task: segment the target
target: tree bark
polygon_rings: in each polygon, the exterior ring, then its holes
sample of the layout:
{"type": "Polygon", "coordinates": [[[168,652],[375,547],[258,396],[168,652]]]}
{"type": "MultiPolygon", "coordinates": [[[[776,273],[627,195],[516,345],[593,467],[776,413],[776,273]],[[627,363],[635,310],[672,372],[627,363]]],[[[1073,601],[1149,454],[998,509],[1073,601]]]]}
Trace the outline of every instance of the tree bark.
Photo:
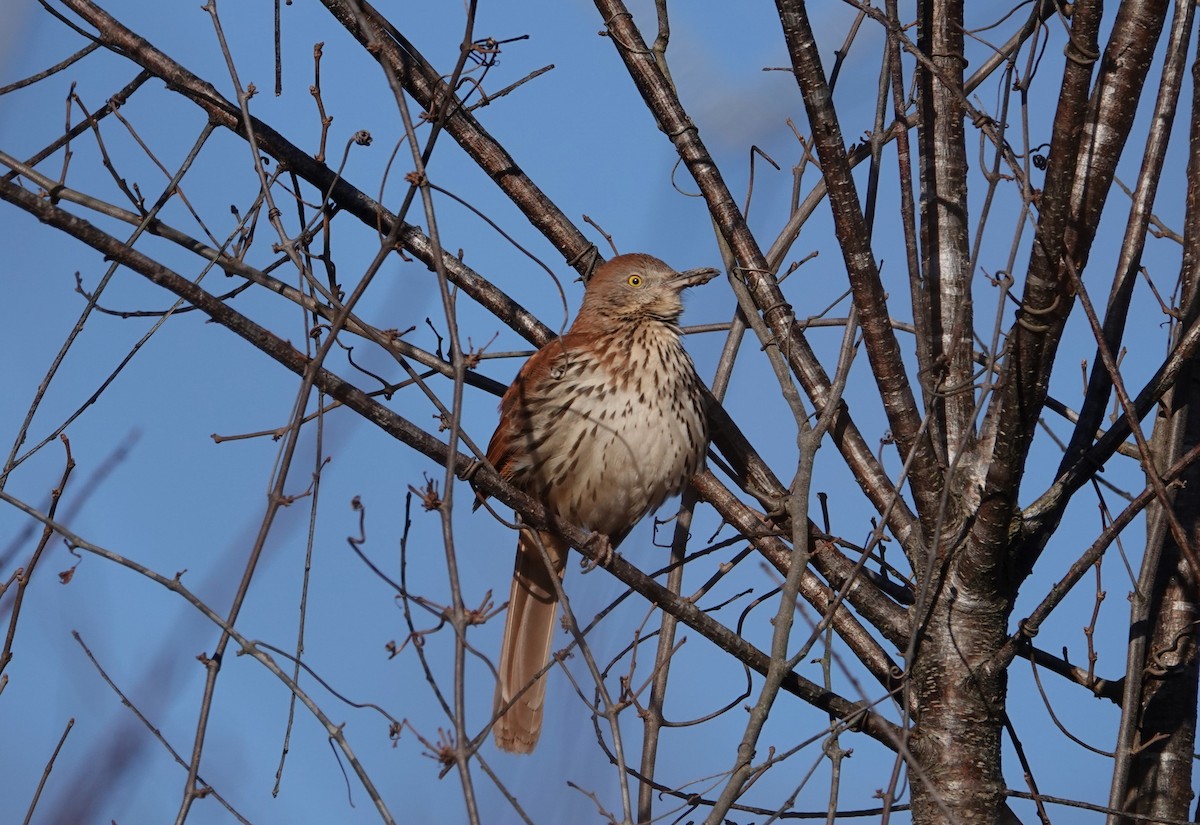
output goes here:
{"type": "MultiPolygon", "coordinates": [[[[1191,778],[1196,729],[1200,666],[1196,640],[1197,571],[1191,569],[1167,527],[1160,504],[1148,513],[1147,558],[1158,558],[1148,592],[1134,593],[1130,659],[1111,804],[1123,812],[1159,819],[1188,820],[1192,797],[1191,778]]],[[[1153,445],[1159,472],[1200,442],[1200,365],[1194,358],[1181,374],[1156,423],[1153,445]]],[[[1200,282],[1200,62],[1193,63],[1193,85],[1181,297],[1184,324],[1195,317],[1200,282]]],[[[1193,464],[1173,486],[1173,511],[1194,550],[1200,542],[1200,466],[1193,464]]],[[[1189,3],[1177,5],[1175,27],[1184,29],[1181,38],[1186,45],[1195,11],[1189,3]]],[[[1110,822],[1130,825],[1140,820],[1112,815],[1110,822]]]]}
{"type": "Polygon", "coordinates": [[[939,454],[948,466],[971,444],[975,417],[973,322],[970,278],[971,258],[968,230],[968,161],[966,156],[963,99],[963,0],[936,0],[921,5],[918,44],[932,65],[918,64],[919,106],[918,136],[921,188],[921,267],[924,289],[922,310],[928,319],[932,361],[927,404],[938,441],[939,454]]]}
{"type": "Polygon", "coordinates": [[[914,823],[950,822],[977,825],[1005,822],[1009,816],[1005,803],[1005,785],[1001,770],[1000,745],[1006,689],[1006,673],[984,667],[990,655],[1005,641],[1009,607],[1000,593],[985,594],[965,585],[952,566],[931,606],[911,672],[918,714],[910,747],[915,760],[910,780],[914,823]]]}

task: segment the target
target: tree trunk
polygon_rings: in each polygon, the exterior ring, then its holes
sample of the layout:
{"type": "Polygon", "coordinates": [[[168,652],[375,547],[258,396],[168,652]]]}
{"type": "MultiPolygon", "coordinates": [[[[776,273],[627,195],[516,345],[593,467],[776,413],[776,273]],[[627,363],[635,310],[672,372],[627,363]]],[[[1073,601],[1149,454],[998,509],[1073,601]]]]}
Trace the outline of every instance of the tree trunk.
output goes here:
{"type": "Polygon", "coordinates": [[[1005,639],[1009,608],[1003,598],[974,591],[963,584],[953,566],[932,599],[913,665],[913,684],[918,712],[911,748],[916,764],[911,777],[913,822],[998,823],[1006,820],[1000,746],[1006,688],[1005,673],[984,666],[1005,639]]]}

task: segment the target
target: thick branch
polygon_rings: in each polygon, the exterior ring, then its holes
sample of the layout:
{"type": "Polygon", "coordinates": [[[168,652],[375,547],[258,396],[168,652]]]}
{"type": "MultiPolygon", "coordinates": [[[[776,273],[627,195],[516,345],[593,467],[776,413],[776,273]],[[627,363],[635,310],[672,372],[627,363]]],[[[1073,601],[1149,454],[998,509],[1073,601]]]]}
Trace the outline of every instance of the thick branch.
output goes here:
{"type": "MultiPolygon", "coordinates": [[[[1077,99],[1081,73],[1098,52],[1094,43],[1097,10],[1080,2],[1075,9],[1063,92],[1041,205],[1041,217],[1033,248],[1020,317],[1010,336],[1004,386],[988,415],[997,410],[1001,399],[1010,411],[1002,414],[1010,437],[999,440],[992,473],[1021,475],[1013,461],[1023,462],[1041,406],[1063,323],[1074,302],[1067,266],[1083,274],[1119,157],[1130,134],[1139,99],[1166,16],[1167,0],[1137,0],[1120,6],[1084,120],[1066,125],[1064,107],[1071,79],[1070,97],[1077,99]],[[1054,157],[1060,147],[1064,157],[1054,157]]],[[[1103,398],[1089,396],[1090,409],[1085,406],[1060,472],[1060,480],[1082,466],[1080,452],[1088,447],[1096,429],[1096,412],[1107,404],[1107,389],[1103,398]]],[[[1027,572],[1044,545],[1026,545],[1016,550],[1021,561],[1014,587],[1027,572]]],[[[1053,510],[1041,512],[1046,525],[1056,525],[1074,489],[1068,481],[1053,510]]],[[[1143,411],[1144,390],[1135,406],[1143,411]]],[[[1041,530],[1039,536],[1048,537],[1050,530],[1041,530]]],[[[1160,96],[1158,112],[1165,104],[1160,96]]]]}
{"type": "Polygon", "coordinates": [[[920,515],[927,525],[932,524],[941,500],[942,474],[903,364],[899,346],[888,317],[886,295],[870,244],[870,234],[858,198],[839,123],[804,4],[795,0],[776,0],[794,74],[803,97],[830,202],[837,237],[847,269],[866,348],[891,429],[903,459],[913,456],[909,480],[920,515]]]}
{"type": "Polygon", "coordinates": [[[963,0],[936,0],[921,4],[918,44],[933,66],[917,65],[919,114],[918,140],[920,165],[921,270],[924,277],[920,301],[929,304],[913,311],[929,319],[930,365],[933,372],[927,385],[933,393],[928,405],[939,420],[938,432],[945,438],[941,451],[949,464],[970,446],[975,412],[973,348],[973,322],[967,204],[968,192],[963,100],[963,0]]]}
{"type": "MultiPolygon", "coordinates": [[[[1152,213],[1152,209],[1166,153],[1186,65],[1192,14],[1177,14],[1171,33],[1162,77],[1136,188],[1133,194],[1129,217],[1104,320],[1104,345],[1111,352],[1118,351],[1124,334],[1133,288],[1136,282],[1152,213]]],[[[1060,474],[1091,444],[1102,422],[1113,383],[1098,354],[1093,360],[1092,371],[1076,425],[1059,467],[1060,474]]]]}

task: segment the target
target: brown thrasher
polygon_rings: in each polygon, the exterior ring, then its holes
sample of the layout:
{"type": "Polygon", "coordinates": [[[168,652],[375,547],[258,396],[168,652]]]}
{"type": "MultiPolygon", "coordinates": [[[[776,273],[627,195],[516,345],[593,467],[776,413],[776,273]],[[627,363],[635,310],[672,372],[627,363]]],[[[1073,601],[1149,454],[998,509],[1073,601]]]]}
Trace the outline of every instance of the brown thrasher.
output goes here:
{"type": "MultiPolygon", "coordinates": [[[[706,417],[699,378],[680,338],[681,290],[711,280],[718,270],[707,268],[677,273],[660,260],[644,254],[621,255],[598,267],[588,282],[581,308],[569,331],[537,351],[521,369],[500,403],[501,418],[486,455],[501,476],[567,521],[593,531],[599,558],[607,558],[638,521],[678,492],[702,466],[707,442],[706,417]]],[[[541,732],[546,683],[544,671],[550,658],[558,600],[554,576],[561,582],[569,545],[552,532],[520,532],[494,702],[496,744],[507,752],[530,753],[541,732]]]]}

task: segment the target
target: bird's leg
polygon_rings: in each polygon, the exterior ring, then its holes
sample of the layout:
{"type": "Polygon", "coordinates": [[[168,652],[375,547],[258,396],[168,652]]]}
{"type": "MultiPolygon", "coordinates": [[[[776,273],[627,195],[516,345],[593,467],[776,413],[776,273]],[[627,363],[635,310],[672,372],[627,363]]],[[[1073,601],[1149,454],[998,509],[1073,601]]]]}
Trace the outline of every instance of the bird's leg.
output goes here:
{"type": "Polygon", "coordinates": [[[597,567],[607,567],[611,562],[614,556],[614,551],[609,536],[600,532],[592,532],[584,547],[588,552],[581,561],[581,567],[585,573],[597,567]]]}

